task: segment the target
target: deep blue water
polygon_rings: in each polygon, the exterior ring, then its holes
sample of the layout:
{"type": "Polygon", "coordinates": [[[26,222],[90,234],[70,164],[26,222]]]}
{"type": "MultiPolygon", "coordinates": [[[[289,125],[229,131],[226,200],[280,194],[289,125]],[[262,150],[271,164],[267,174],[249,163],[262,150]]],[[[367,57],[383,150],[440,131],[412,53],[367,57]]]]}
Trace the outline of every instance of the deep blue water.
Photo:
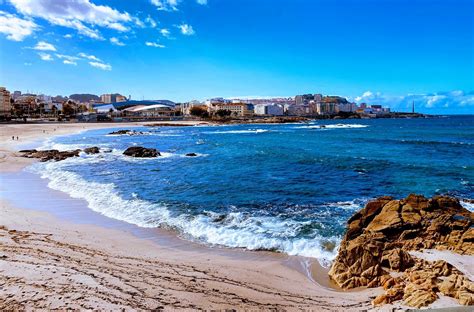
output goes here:
{"type": "Polygon", "coordinates": [[[112,149],[111,153],[87,155],[61,162],[36,164],[32,169],[50,180],[49,186],[87,200],[90,208],[107,216],[146,227],[167,227],[175,229],[183,237],[212,244],[253,249],[270,249],[328,260],[335,254],[328,243],[337,244],[342,236],[347,219],[370,199],[382,195],[405,197],[411,192],[429,196],[446,193],[465,198],[474,198],[474,116],[455,116],[446,118],[318,121],[307,124],[137,128],[147,134],[138,136],[106,136],[111,130],[95,130],[47,141],[44,147],[64,149],[98,146],[112,149]],[[122,155],[123,150],[133,145],[157,148],[164,155],[156,159],[133,159],[122,155]],[[189,152],[198,153],[199,157],[184,157],[189,152]]]}

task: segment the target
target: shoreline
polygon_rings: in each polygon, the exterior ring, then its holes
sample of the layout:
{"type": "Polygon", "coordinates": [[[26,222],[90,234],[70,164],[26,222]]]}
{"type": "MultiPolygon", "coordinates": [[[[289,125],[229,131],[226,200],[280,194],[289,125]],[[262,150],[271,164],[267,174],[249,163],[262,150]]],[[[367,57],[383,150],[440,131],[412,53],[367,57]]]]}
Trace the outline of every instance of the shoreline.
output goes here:
{"type": "MultiPolygon", "coordinates": [[[[53,213],[41,211],[37,208],[32,211],[23,209],[28,205],[2,200],[3,226],[9,229],[47,233],[57,231],[54,235],[63,236],[72,228],[81,227],[77,231],[83,239],[81,247],[88,248],[99,239],[96,233],[104,233],[100,238],[102,248],[110,243],[110,237],[121,236],[122,240],[112,251],[105,247],[106,253],[121,252],[130,257],[129,242],[134,241],[134,248],[144,248],[160,261],[177,261],[182,265],[191,265],[198,267],[204,263],[211,261],[210,269],[219,271],[220,276],[230,276],[241,284],[257,282],[274,291],[272,295],[267,294],[254,297],[249,294],[254,287],[235,286],[235,282],[224,287],[237,287],[233,294],[243,298],[240,302],[225,303],[207,299],[221,292],[214,292],[212,286],[206,285],[200,290],[190,291],[196,296],[211,291],[212,295],[207,293],[206,298],[193,301],[194,307],[213,308],[246,307],[277,307],[288,309],[306,307],[316,308],[326,306],[336,309],[347,304],[354,309],[370,309],[370,297],[374,296],[379,290],[352,291],[348,292],[327,288],[331,286],[323,279],[329,280],[325,271],[313,263],[318,260],[269,252],[211,247],[183,240],[163,230],[158,229],[142,230],[138,235],[131,230],[132,225],[128,224],[122,228],[116,224],[109,228],[104,225],[104,219],[109,219],[88,209],[84,202],[78,204],[76,199],[75,206],[82,206],[83,212],[87,209],[89,216],[94,213],[100,221],[87,225],[84,219],[70,219],[59,217],[53,213]],[[41,218],[48,220],[47,225],[29,221],[31,215],[41,214],[41,218]],[[304,296],[297,302],[281,296],[282,291],[291,291],[293,296],[304,296]],[[324,302],[313,301],[313,297],[317,298],[324,294],[324,302]],[[312,271],[313,281],[307,276],[307,270],[312,271]],[[241,272],[253,271],[253,277],[241,272]],[[278,280],[285,275],[285,281],[278,280]],[[15,220],[23,216],[27,219],[15,220]],[[269,295],[271,301],[265,301],[269,295]],[[310,264],[305,267],[307,260],[310,264]],[[54,230],[48,226],[53,225],[54,230]]],[[[17,157],[12,149],[33,144],[39,140],[52,136],[64,135],[97,128],[121,128],[124,124],[32,124],[0,126],[3,130],[1,135],[3,143],[0,152],[0,174],[17,175],[26,166],[32,163],[31,159],[17,157]],[[8,141],[15,132],[20,133],[20,140],[8,141]]],[[[139,127],[147,123],[126,123],[127,127],[139,127]]],[[[50,190],[47,196],[53,195],[51,201],[59,197],[50,190]]],[[[71,198],[62,200],[61,205],[66,203],[71,198]]],[[[8,267],[12,264],[7,259],[8,267]]],[[[99,304],[98,308],[106,308],[99,304]]],[[[180,276],[173,276],[179,280],[180,276]]],[[[65,198],[69,196],[63,193],[65,198]]],[[[208,263],[204,267],[209,268],[208,263]]]]}

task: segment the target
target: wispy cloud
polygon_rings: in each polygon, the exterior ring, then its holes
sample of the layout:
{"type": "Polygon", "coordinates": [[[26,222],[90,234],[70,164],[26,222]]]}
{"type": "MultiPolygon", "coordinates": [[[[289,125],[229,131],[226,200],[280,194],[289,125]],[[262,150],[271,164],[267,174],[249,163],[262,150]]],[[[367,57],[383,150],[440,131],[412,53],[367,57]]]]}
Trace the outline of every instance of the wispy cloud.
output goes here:
{"type": "Polygon", "coordinates": [[[161,48],[165,48],[165,45],[159,44],[160,43],[150,42],[145,42],[145,45],[150,47],[161,48]]]}
{"type": "Polygon", "coordinates": [[[171,33],[169,29],[164,28],[160,30],[160,34],[165,37],[168,38],[170,37],[171,33]]]}
{"type": "Polygon", "coordinates": [[[183,35],[190,36],[195,34],[195,32],[192,26],[188,24],[182,23],[184,24],[177,25],[176,27],[180,29],[180,30],[183,35]]]}
{"type": "Polygon", "coordinates": [[[0,11],[0,33],[5,34],[8,40],[17,41],[21,41],[25,38],[29,36],[36,30],[40,27],[32,21],[28,19],[22,19],[15,15],[7,13],[3,11],[0,11]]]}
{"type": "Polygon", "coordinates": [[[120,46],[125,46],[125,43],[121,42],[118,38],[114,37],[112,37],[111,39],[110,37],[110,42],[115,45],[120,46]]]}
{"type": "Polygon", "coordinates": [[[81,52],[82,53],[78,53],[78,56],[82,58],[98,62],[103,62],[100,59],[93,55],[88,54],[81,52]]]}
{"type": "Polygon", "coordinates": [[[103,27],[120,31],[128,31],[129,27],[125,24],[132,22],[132,17],[126,12],[121,12],[109,6],[103,5],[97,5],[87,0],[61,1],[46,0],[10,0],[11,4],[15,7],[18,12],[26,16],[36,18],[40,18],[45,20],[52,24],[75,29],[82,35],[95,39],[103,39],[99,31],[95,28],[96,26],[103,27]]]}
{"type": "Polygon", "coordinates": [[[51,44],[44,41],[39,41],[33,48],[34,50],[47,51],[56,51],[56,50],[55,46],[51,44]]]}
{"type": "Polygon", "coordinates": [[[63,62],[64,64],[77,66],[77,62],[65,59],[64,61],[63,59],[63,62]]]}
{"type": "Polygon", "coordinates": [[[112,70],[112,66],[111,65],[99,62],[89,62],[90,65],[96,68],[107,71],[111,71],[112,70]]]}
{"type": "Polygon", "coordinates": [[[157,23],[149,14],[148,16],[145,20],[145,22],[147,22],[150,26],[151,28],[155,28],[157,27],[157,23]]]}
{"type": "Polygon", "coordinates": [[[38,54],[41,59],[41,60],[46,61],[52,61],[54,60],[51,54],[45,53],[40,52],[39,54],[38,52],[38,54]]]}
{"type": "Polygon", "coordinates": [[[196,0],[197,3],[201,5],[207,5],[208,1],[206,0],[196,0]]]}
{"type": "Polygon", "coordinates": [[[150,0],[151,4],[155,5],[159,11],[178,11],[178,5],[181,0],[150,0]]]}

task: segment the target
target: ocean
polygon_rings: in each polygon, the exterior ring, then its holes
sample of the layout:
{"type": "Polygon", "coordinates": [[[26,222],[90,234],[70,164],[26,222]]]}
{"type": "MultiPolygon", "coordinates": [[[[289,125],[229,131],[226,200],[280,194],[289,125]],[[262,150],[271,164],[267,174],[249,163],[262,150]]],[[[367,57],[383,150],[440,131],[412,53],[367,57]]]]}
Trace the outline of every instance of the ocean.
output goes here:
{"type": "MultiPolygon", "coordinates": [[[[56,137],[45,142],[41,148],[55,148],[61,150],[99,146],[103,152],[95,155],[86,155],[57,162],[36,163],[27,169],[47,179],[50,188],[68,193],[72,197],[86,200],[89,208],[105,216],[148,228],[160,227],[173,230],[182,238],[209,245],[256,250],[268,250],[315,258],[326,266],[335,256],[348,219],[368,201],[379,196],[388,195],[400,198],[412,193],[426,195],[447,194],[463,198],[474,198],[474,116],[449,116],[437,118],[414,119],[318,120],[303,124],[238,125],[179,127],[140,127],[133,130],[142,131],[143,135],[108,135],[111,129],[92,130],[68,136],[56,137]],[[121,155],[129,146],[141,146],[158,149],[163,156],[153,159],[138,159],[121,155]],[[186,157],[186,153],[196,153],[197,157],[186,157]]],[[[115,130],[128,128],[124,123],[115,130]]],[[[472,204],[464,202],[467,207],[472,209],[472,204]]]]}

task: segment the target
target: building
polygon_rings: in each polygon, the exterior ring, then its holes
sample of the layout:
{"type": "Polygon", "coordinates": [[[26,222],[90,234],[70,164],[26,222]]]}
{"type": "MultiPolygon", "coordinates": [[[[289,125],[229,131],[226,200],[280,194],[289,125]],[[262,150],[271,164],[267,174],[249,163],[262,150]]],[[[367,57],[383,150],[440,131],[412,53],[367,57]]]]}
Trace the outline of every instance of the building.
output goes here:
{"type": "Polygon", "coordinates": [[[354,103],[340,103],[342,104],[338,104],[336,108],[337,112],[356,112],[356,111],[358,108],[356,104],[354,103]]]}
{"type": "Polygon", "coordinates": [[[316,114],[321,115],[328,115],[335,114],[337,113],[336,106],[337,108],[337,104],[336,103],[326,102],[320,102],[322,103],[317,103],[315,104],[316,114]]]}
{"type": "Polygon", "coordinates": [[[100,96],[101,102],[108,104],[116,102],[116,97],[111,94],[103,94],[100,96]]]}
{"type": "Polygon", "coordinates": [[[47,95],[41,94],[40,95],[36,95],[38,96],[36,97],[38,102],[41,103],[52,103],[52,97],[47,95]]]}
{"type": "Polygon", "coordinates": [[[289,105],[287,109],[287,114],[291,116],[302,116],[309,115],[311,114],[311,110],[309,104],[296,104],[292,105],[289,105]]]}
{"type": "Polygon", "coordinates": [[[11,105],[11,101],[10,92],[3,87],[0,87],[0,117],[5,118],[9,118],[11,115],[11,110],[12,106],[11,105]]]}
{"type": "Polygon", "coordinates": [[[127,101],[127,98],[120,94],[116,93],[114,94],[102,94],[100,97],[101,102],[108,104],[113,103],[119,102],[123,102],[127,101]]]}
{"type": "Polygon", "coordinates": [[[15,100],[22,95],[22,92],[20,91],[14,91],[12,96],[13,100],[15,100]]]}
{"type": "Polygon", "coordinates": [[[284,110],[283,106],[275,104],[259,104],[254,106],[254,115],[259,115],[280,116],[284,114],[284,110]]]}
{"type": "Polygon", "coordinates": [[[220,110],[227,110],[231,112],[231,116],[240,117],[249,117],[253,116],[254,112],[254,107],[252,104],[244,103],[232,103],[229,102],[225,103],[213,103],[209,109],[209,112],[216,112],[220,110]]]}
{"type": "Polygon", "coordinates": [[[124,96],[119,94],[119,95],[116,96],[116,102],[124,102],[128,100],[127,97],[124,96]]]}
{"type": "Polygon", "coordinates": [[[166,105],[160,104],[156,104],[154,105],[139,105],[130,107],[123,110],[124,114],[123,113],[124,117],[131,117],[129,116],[138,117],[149,118],[166,117],[170,117],[175,115],[174,108],[166,105]]]}
{"type": "Polygon", "coordinates": [[[190,112],[193,107],[202,107],[203,109],[208,110],[208,106],[201,102],[196,100],[194,100],[186,103],[182,103],[181,107],[180,107],[182,116],[183,115],[186,116],[188,116],[192,114],[190,112]]]}

